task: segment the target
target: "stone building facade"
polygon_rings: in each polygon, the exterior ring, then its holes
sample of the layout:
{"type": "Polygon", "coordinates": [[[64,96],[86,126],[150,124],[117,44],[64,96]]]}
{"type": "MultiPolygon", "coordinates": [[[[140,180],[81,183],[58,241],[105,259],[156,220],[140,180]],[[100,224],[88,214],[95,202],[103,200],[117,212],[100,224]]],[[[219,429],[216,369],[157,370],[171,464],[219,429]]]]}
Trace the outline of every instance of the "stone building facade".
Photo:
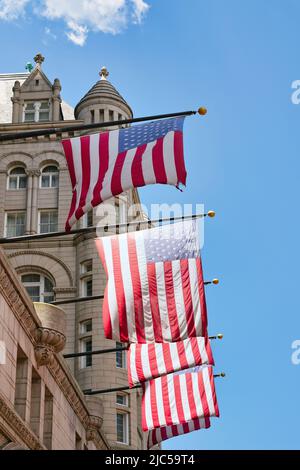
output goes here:
{"type": "MultiPolygon", "coordinates": [[[[54,135],[1,143],[0,154],[0,233],[7,237],[25,234],[44,233],[63,230],[68,213],[72,190],[65,159],[60,141],[65,137],[71,137],[78,134],[63,131],[68,125],[104,122],[132,117],[132,109],[108,80],[108,71],[103,67],[98,81],[79,102],[74,109],[61,99],[61,82],[56,78],[52,84],[42,69],[43,57],[39,54],[35,57],[36,67],[28,74],[0,74],[0,134],[55,127],[60,130],[54,135]]],[[[94,234],[82,234],[7,244],[3,246],[7,257],[31,299],[37,302],[52,302],[81,296],[100,295],[104,293],[106,278],[94,245],[94,234]]],[[[112,449],[141,449],[145,447],[145,436],[141,430],[140,404],[142,392],[135,390],[129,393],[124,392],[101,395],[103,406],[103,418],[102,431],[112,449]]],[[[63,306],[66,317],[66,344],[63,353],[82,352],[115,347],[116,343],[104,338],[101,315],[102,303],[98,300],[79,303],[71,303],[63,306]]],[[[67,360],[68,366],[83,391],[123,386],[127,384],[126,358],[123,352],[67,360]]],[[[110,212],[99,224],[126,222],[140,217],[140,210],[129,213],[131,207],[139,208],[138,192],[129,191],[110,201],[110,212]]],[[[101,217],[96,208],[77,223],[77,228],[98,224],[101,217]]],[[[100,230],[99,235],[108,234],[100,230]]]]}
{"type": "Polygon", "coordinates": [[[66,340],[65,331],[65,313],[58,307],[43,303],[33,303],[20,283],[18,276],[11,266],[4,253],[0,249],[0,329],[1,333],[0,378],[0,449],[63,450],[83,450],[108,449],[109,445],[102,431],[103,405],[101,398],[84,396],[64,359],[58,354],[63,348],[66,340]]]}

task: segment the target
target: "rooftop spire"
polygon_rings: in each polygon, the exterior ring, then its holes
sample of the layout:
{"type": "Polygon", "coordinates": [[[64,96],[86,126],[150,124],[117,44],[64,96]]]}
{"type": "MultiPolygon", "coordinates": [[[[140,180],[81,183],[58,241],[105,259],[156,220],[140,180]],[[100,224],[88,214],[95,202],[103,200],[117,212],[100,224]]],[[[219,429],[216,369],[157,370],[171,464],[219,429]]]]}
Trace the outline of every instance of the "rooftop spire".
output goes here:
{"type": "Polygon", "coordinates": [[[109,75],[109,73],[106,67],[104,65],[101,69],[100,73],[99,73],[101,81],[102,80],[107,80],[107,78],[109,75]]]}
{"type": "Polygon", "coordinates": [[[34,56],[34,60],[36,63],[36,67],[41,68],[41,64],[43,63],[45,59],[43,55],[41,53],[37,53],[35,57],[34,56]]]}

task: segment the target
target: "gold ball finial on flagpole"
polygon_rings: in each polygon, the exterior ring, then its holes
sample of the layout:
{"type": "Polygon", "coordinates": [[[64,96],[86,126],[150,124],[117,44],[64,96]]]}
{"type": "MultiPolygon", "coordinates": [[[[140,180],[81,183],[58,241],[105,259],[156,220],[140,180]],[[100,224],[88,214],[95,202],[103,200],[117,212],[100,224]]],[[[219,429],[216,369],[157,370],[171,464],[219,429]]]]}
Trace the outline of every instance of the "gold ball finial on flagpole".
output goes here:
{"type": "Polygon", "coordinates": [[[214,285],[218,285],[219,283],[219,279],[216,278],[212,280],[212,282],[214,285]]]}
{"type": "Polygon", "coordinates": [[[223,338],[223,334],[218,334],[217,337],[218,339],[222,340],[223,338]]]}
{"type": "Polygon", "coordinates": [[[198,114],[202,116],[206,115],[207,113],[207,109],[204,107],[200,107],[198,110],[198,114]]]}
{"type": "Polygon", "coordinates": [[[210,211],[207,212],[207,215],[212,218],[214,218],[216,214],[215,211],[210,210],[210,211]]]}
{"type": "Polygon", "coordinates": [[[226,375],[223,371],[221,374],[220,372],[220,376],[223,378],[227,376],[226,375]]]}

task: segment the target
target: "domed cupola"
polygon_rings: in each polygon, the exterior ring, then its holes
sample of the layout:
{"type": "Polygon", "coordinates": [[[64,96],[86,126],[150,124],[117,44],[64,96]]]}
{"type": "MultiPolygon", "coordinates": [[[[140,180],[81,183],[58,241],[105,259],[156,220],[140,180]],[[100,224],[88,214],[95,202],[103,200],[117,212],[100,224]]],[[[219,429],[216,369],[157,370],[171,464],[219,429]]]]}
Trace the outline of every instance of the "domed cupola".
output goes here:
{"type": "Polygon", "coordinates": [[[84,96],[75,107],[75,119],[82,120],[87,124],[92,123],[113,121],[131,118],[133,117],[132,110],[128,104],[115,88],[107,79],[109,73],[104,66],[99,73],[100,79],[84,96]]]}

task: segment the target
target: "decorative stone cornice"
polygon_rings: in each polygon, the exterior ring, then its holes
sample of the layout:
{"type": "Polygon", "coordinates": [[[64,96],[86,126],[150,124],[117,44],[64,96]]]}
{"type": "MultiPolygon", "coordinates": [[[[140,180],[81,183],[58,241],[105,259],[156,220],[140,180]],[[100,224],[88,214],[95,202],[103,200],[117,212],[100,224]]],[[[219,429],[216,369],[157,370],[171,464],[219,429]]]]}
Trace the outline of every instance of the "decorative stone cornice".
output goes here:
{"type": "Polygon", "coordinates": [[[0,264],[0,293],[3,297],[22,326],[33,343],[35,342],[34,332],[36,328],[40,326],[38,318],[34,315],[33,311],[29,307],[21,296],[17,286],[14,284],[14,280],[9,276],[5,268],[1,262],[0,264]]]}
{"type": "Polygon", "coordinates": [[[18,437],[29,449],[34,450],[42,450],[46,448],[42,445],[37,437],[20,417],[12,407],[10,406],[2,395],[0,395],[0,416],[8,425],[18,437]]]}

